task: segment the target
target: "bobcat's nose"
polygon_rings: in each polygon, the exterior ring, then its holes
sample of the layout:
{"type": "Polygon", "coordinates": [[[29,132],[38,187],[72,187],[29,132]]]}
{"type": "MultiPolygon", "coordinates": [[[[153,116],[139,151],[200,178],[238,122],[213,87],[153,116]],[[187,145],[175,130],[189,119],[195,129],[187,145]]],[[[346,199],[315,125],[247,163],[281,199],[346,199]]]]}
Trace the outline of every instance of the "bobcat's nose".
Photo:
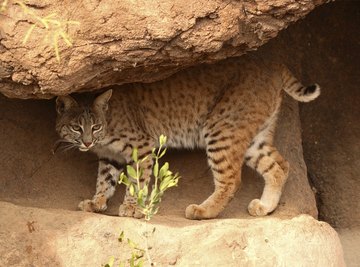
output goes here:
{"type": "Polygon", "coordinates": [[[87,147],[91,146],[92,142],[84,142],[84,145],[87,147]]]}

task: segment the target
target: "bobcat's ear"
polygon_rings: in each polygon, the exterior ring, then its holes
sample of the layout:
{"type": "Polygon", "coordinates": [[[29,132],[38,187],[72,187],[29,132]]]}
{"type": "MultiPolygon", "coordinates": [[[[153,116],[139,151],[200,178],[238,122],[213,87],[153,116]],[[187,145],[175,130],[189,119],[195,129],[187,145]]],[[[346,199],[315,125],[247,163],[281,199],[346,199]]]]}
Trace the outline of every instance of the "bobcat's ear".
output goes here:
{"type": "Polygon", "coordinates": [[[78,105],[76,101],[70,96],[58,96],[56,99],[56,110],[59,115],[63,114],[64,112],[68,110],[72,107],[74,107],[78,105]]]}
{"type": "Polygon", "coordinates": [[[97,97],[94,102],[94,108],[97,108],[102,110],[105,111],[108,109],[108,103],[112,95],[112,89],[108,90],[97,97]]]}

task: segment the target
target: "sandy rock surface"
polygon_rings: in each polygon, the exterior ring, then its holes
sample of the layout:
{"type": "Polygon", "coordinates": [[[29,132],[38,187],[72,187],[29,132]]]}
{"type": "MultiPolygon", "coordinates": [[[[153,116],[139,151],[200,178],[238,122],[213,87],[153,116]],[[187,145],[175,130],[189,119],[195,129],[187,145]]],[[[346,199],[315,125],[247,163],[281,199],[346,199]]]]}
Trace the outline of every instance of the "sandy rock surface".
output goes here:
{"type": "Polygon", "coordinates": [[[130,254],[129,248],[117,240],[120,231],[124,231],[128,237],[137,243],[144,246],[141,234],[146,228],[156,228],[155,233],[147,240],[151,246],[150,255],[153,262],[158,266],[268,266],[319,266],[338,267],[345,266],[343,259],[343,253],[337,233],[327,223],[319,222],[310,216],[302,215],[291,219],[267,218],[250,220],[238,219],[216,220],[196,222],[180,218],[172,218],[160,216],[155,219],[147,226],[140,220],[61,210],[29,208],[20,207],[1,201],[0,208],[7,216],[6,220],[0,220],[0,266],[99,266],[108,262],[110,257],[114,256],[117,262],[127,260],[130,254]]]}

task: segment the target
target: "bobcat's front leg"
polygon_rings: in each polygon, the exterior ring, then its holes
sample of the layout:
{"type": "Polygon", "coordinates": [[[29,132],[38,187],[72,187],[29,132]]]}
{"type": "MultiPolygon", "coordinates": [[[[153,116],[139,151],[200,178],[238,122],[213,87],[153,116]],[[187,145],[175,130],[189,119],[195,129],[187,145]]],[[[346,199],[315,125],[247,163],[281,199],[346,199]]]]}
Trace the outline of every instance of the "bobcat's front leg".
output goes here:
{"type": "MultiPolygon", "coordinates": [[[[153,160],[151,156],[152,150],[151,141],[144,141],[144,142],[136,145],[132,145],[132,147],[137,147],[138,151],[138,159],[140,160],[146,157],[148,158],[140,164],[141,169],[143,170],[143,174],[139,181],[141,186],[145,183],[149,183],[150,179],[151,171],[153,164],[153,160]]],[[[123,203],[119,206],[119,216],[122,216],[140,218],[144,216],[140,211],[137,206],[137,200],[135,196],[131,196],[129,189],[127,186],[126,192],[123,203]]],[[[129,160],[126,161],[135,168],[136,168],[135,164],[131,158],[132,149],[128,149],[127,152],[128,152],[125,158],[129,160]]],[[[135,182],[135,180],[132,181],[135,182]]]]}
{"type": "Polygon", "coordinates": [[[91,200],[85,200],[80,202],[78,206],[80,210],[91,212],[99,212],[107,210],[107,201],[113,196],[119,177],[120,172],[121,172],[125,166],[116,160],[107,158],[99,158],[98,177],[97,176],[96,192],[91,200]]]}

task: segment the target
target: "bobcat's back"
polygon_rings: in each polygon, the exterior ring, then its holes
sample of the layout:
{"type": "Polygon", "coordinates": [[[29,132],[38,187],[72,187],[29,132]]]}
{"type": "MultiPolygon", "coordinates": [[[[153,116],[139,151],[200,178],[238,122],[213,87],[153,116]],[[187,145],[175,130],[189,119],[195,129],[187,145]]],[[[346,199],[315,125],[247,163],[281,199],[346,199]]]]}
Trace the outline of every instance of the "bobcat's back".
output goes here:
{"type": "MultiPolygon", "coordinates": [[[[168,137],[169,145],[177,147],[190,147],[199,146],[204,147],[203,126],[210,117],[214,120],[222,120],[234,126],[243,127],[248,124],[248,120],[252,121],[257,120],[261,125],[278,107],[281,100],[281,74],[275,74],[252,59],[241,60],[233,59],[221,63],[217,65],[204,65],[199,68],[192,68],[174,75],[168,79],[150,84],[134,84],[123,87],[119,90],[115,90],[111,101],[112,112],[124,114],[125,118],[113,115],[109,117],[121,120],[120,124],[125,125],[127,120],[133,121],[154,137],[165,133],[168,137]]],[[[247,127],[253,135],[258,126],[254,129],[247,127]]]]}

